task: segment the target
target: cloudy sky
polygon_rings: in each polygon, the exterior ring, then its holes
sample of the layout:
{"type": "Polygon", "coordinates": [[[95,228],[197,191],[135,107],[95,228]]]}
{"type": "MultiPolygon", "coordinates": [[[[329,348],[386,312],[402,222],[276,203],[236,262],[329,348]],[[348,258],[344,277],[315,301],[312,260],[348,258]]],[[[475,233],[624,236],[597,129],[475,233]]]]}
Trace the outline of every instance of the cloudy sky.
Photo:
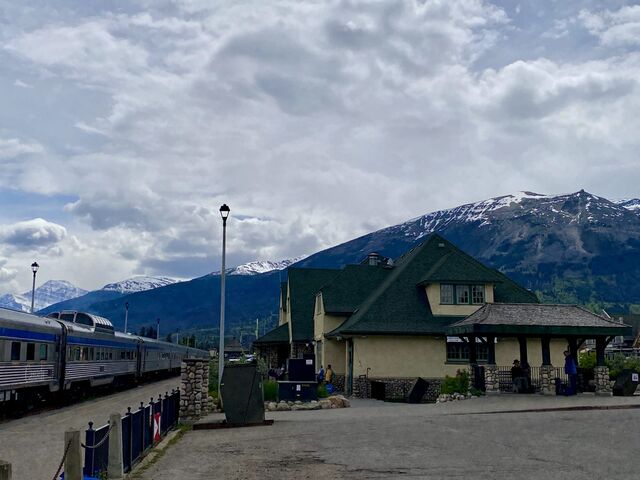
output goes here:
{"type": "Polygon", "coordinates": [[[85,0],[0,0],[0,294],[30,289],[30,262],[40,262],[39,280],[66,279],[83,288],[94,288],[141,273],[191,278],[220,268],[221,224],[217,207],[228,202],[232,212],[228,231],[229,265],[256,259],[281,259],[312,252],[434,210],[521,190],[556,194],[584,189],[609,198],[638,197],[640,130],[640,5],[625,1],[513,0],[491,3],[478,0],[291,1],[138,0],[89,2],[85,0]]]}

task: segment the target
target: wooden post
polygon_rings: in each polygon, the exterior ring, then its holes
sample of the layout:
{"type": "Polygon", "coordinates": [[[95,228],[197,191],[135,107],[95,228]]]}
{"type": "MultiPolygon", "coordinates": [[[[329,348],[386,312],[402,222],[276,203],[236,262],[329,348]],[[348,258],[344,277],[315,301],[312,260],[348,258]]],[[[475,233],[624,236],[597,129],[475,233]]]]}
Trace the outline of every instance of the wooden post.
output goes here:
{"type": "Polygon", "coordinates": [[[550,346],[550,338],[545,336],[541,337],[542,360],[542,365],[544,365],[548,366],[552,365],[551,361],[550,346]]]}
{"type": "Polygon", "coordinates": [[[607,343],[605,337],[596,337],[596,366],[605,366],[605,348],[607,343]]]}
{"type": "Polygon", "coordinates": [[[495,353],[495,337],[493,336],[487,336],[487,340],[488,354],[487,364],[491,365],[495,365],[496,364],[495,353]]]}
{"type": "Polygon", "coordinates": [[[527,338],[519,335],[518,340],[519,342],[520,360],[521,365],[528,364],[527,338]]]}
{"type": "Polygon", "coordinates": [[[0,460],[0,480],[12,480],[12,467],[10,463],[0,460]]]}
{"type": "Polygon", "coordinates": [[[67,453],[64,464],[65,480],[82,480],[82,457],[80,435],[81,435],[79,430],[71,430],[65,432],[64,443],[65,450],[68,447],[67,453]]]}
{"type": "Polygon", "coordinates": [[[119,413],[114,413],[110,415],[109,425],[111,429],[108,441],[109,443],[109,451],[107,473],[108,479],[119,479],[123,478],[123,462],[122,439],[122,430],[121,417],[119,413]]]}
{"type": "Polygon", "coordinates": [[[474,336],[469,336],[468,339],[469,362],[470,366],[471,365],[477,364],[477,354],[476,337],[474,336]]]}

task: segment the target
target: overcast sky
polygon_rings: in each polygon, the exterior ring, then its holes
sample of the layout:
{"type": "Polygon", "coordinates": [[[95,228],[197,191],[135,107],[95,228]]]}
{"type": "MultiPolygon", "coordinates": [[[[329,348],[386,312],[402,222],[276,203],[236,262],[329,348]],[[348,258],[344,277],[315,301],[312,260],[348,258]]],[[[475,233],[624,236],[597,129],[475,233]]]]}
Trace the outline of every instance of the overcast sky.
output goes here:
{"type": "Polygon", "coordinates": [[[621,1],[402,1],[283,1],[143,0],[133,1],[39,0],[0,0],[0,294],[30,289],[32,260],[42,264],[37,280],[66,279],[87,290],[140,273],[191,278],[220,268],[221,222],[217,208],[224,202],[232,208],[228,231],[229,265],[256,259],[281,259],[313,252],[424,213],[521,190],[558,194],[583,189],[608,198],[637,197],[640,180],[640,5],[621,1]]]}

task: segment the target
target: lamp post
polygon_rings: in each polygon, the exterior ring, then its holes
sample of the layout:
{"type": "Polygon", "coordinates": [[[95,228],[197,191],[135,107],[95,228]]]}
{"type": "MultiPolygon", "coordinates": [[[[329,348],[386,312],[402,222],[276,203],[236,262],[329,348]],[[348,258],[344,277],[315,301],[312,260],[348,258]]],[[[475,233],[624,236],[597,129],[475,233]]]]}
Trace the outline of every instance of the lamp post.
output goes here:
{"type": "Polygon", "coordinates": [[[159,340],[160,338],[160,320],[161,319],[157,318],[157,323],[156,336],[156,340],[159,340]]]}
{"type": "Polygon", "coordinates": [[[127,332],[128,321],[128,317],[129,303],[127,302],[125,302],[125,314],[124,331],[125,335],[127,332]]]}
{"type": "Polygon", "coordinates": [[[219,347],[219,353],[218,384],[218,395],[220,399],[222,398],[221,393],[221,384],[224,366],[224,333],[225,311],[225,292],[226,268],[225,264],[226,248],[226,225],[227,219],[230,213],[230,209],[225,203],[219,209],[223,223],[222,263],[221,272],[221,281],[220,286],[221,290],[220,313],[220,325],[219,330],[220,334],[219,347]]]}
{"type": "Polygon", "coordinates": [[[34,312],[35,290],[36,274],[39,268],[39,267],[38,263],[34,261],[31,265],[31,268],[33,273],[32,294],[31,303],[31,307],[30,312],[32,313],[34,312]]]}

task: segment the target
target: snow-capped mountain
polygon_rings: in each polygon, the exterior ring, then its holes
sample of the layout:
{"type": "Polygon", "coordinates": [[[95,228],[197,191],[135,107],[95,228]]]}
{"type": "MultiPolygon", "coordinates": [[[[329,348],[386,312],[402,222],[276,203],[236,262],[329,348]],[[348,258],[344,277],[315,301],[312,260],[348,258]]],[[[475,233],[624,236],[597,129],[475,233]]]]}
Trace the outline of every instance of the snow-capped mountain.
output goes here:
{"type": "Polygon", "coordinates": [[[107,284],[100,290],[107,291],[112,291],[125,294],[144,291],[166,286],[178,282],[178,280],[172,278],[160,276],[134,276],[134,277],[118,282],[107,284]]]}
{"type": "Polygon", "coordinates": [[[283,270],[303,259],[307,257],[305,254],[291,259],[287,259],[279,261],[256,261],[247,263],[227,270],[227,273],[231,275],[254,275],[277,270],[283,270]]]}
{"type": "MultiPolygon", "coordinates": [[[[81,296],[87,293],[87,291],[76,287],[68,281],[58,280],[51,280],[46,282],[35,290],[34,310],[37,311],[50,305],[81,296]]],[[[3,307],[26,312],[30,311],[31,303],[31,291],[20,294],[6,294],[0,298],[0,307],[3,307]]]]}
{"type": "Polygon", "coordinates": [[[640,214],[640,199],[634,198],[630,199],[623,199],[615,201],[615,203],[627,209],[635,212],[639,214],[640,214]]]}

